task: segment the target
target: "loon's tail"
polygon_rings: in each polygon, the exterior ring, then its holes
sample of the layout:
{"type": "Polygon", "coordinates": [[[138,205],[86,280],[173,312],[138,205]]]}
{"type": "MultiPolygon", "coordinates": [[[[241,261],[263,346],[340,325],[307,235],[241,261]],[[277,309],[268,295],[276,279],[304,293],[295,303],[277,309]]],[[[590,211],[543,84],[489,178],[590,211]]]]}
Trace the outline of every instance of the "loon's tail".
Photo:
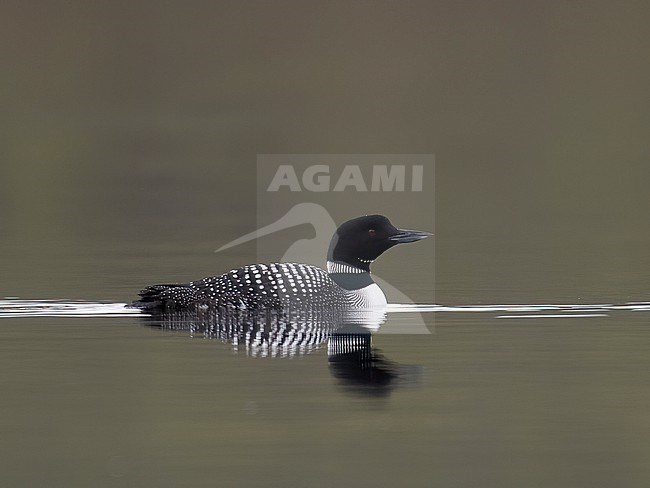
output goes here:
{"type": "Polygon", "coordinates": [[[149,286],[139,292],[140,299],[132,302],[131,307],[138,308],[147,311],[159,311],[186,307],[194,302],[198,299],[196,291],[186,284],[158,284],[149,286]]]}

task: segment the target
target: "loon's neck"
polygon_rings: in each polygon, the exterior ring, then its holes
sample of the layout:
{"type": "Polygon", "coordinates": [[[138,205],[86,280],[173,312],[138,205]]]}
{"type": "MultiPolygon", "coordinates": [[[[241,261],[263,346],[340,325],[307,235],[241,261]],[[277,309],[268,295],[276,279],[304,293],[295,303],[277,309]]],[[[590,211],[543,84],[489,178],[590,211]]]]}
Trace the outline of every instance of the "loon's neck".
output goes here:
{"type": "Polygon", "coordinates": [[[356,308],[361,309],[384,309],[387,303],[385,295],[372,278],[370,272],[344,262],[327,260],[327,269],[330,277],[337,285],[345,290],[356,308]]]}
{"type": "Polygon", "coordinates": [[[353,291],[368,287],[369,286],[375,284],[369,272],[346,263],[337,261],[327,261],[327,268],[330,278],[338,285],[342,288],[349,291],[353,291]]]}
{"type": "Polygon", "coordinates": [[[337,261],[333,261],[327,260],[327,269],[328,273],[333,274],[349,273],[356,274],[370,274],[369,270],[366,270],[343,262],[337,261]]]}

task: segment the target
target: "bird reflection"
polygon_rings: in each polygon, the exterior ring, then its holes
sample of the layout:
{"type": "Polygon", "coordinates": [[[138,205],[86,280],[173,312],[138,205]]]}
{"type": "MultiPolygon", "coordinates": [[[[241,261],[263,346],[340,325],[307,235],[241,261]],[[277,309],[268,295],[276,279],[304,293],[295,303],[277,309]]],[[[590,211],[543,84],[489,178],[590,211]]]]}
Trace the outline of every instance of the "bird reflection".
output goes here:
{"type": "Polygon", "coordinates": [[[243,310],[235,308],[220,307],[201,313],[184,311],[160,313],[145,318],[146,325],[172,331],[186,331],[193,336],[199,335],[209,339],[215,339],[232,344],[234,350],[252,357],[294,357],[308,354],[326,345],[330,372],[344,390],[352,393],[374,396],[386,396],[399,384],[412,383],[418,374],[415,370],[397,364],[385,358],[380,350],[372,345],[372,332],[377,330],[386,319],[385,313],[374,311],[351,311],[288,309],[243,310]]]}
{"type": "Polygon", "coordinates": [[[333,332],[328,339],[327,349],[329,366],[332,374],[346,390],[355,393],[383,396],[391,392],[398,377],[398,370],[397,365],[385,359],[380,350],[372,347],[372,335],[367,331],[363,331],[361,326],[355,327],[343,327],[342,331],[333,332]]]}

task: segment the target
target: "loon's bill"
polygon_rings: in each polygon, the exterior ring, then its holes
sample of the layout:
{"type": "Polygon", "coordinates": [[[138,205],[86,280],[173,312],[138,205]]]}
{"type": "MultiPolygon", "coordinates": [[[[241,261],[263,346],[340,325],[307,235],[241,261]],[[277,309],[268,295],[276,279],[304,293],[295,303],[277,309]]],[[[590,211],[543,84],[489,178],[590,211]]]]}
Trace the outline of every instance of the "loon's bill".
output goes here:
{"type": "Polygon", "coordinates": [[[235,269],[223,274],[183,284],[158,284],[147,287],[139,293],[140,298],[130,305],[150,312],[162,312],[184,310],[200,312],[221,307],[248,310],[268,308],[277,310],[292,307],[331,310],[380,309],[387,305],[385,296],[370,274],[370,264],[387,250],[398,244],[416,242],[432,235],[428,232],[396,228],[384,215],[369,215],[352,219],[342,224],[332,236],[327,255],[327,271],[313,265],[293,263],[254,264],[235,269]]]}
{"type": "Polygon", "coordinates": [[[423,231],[407,230],[400,230],[398,234],[389,237],[389,240],[396,243],[409,243],[419,241],[434,234],[427,232],[423,231]]]}

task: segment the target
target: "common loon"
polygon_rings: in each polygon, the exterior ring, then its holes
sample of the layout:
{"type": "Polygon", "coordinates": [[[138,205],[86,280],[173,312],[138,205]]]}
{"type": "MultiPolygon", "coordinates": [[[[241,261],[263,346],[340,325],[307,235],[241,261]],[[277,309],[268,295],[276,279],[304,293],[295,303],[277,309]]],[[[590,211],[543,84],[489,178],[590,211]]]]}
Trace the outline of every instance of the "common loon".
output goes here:
{"type": "Polygon", "coordinates": [[[352,219],[339,226],[330,242],[327,258],[327,271],[313,265],[293,263],[254,264],[234,269],[222,275],[210,277],[184,284],[159,284],[146,287],[139,293],[140,299],[133,302],[130,306],[153,312],[163,312],[179,310],[207,310],[222,307],[233,307],[244,310],[251,310],[264,308],[277,309],[296,307],[335,309],[374,309],[386,306],[386,297],[370,275],[370,264],[384,252],[397,244],[415,242],[433,234],[427,232],[399,229],[392,225],[387,217],[380,215],[368,215],[352,219]]]}

